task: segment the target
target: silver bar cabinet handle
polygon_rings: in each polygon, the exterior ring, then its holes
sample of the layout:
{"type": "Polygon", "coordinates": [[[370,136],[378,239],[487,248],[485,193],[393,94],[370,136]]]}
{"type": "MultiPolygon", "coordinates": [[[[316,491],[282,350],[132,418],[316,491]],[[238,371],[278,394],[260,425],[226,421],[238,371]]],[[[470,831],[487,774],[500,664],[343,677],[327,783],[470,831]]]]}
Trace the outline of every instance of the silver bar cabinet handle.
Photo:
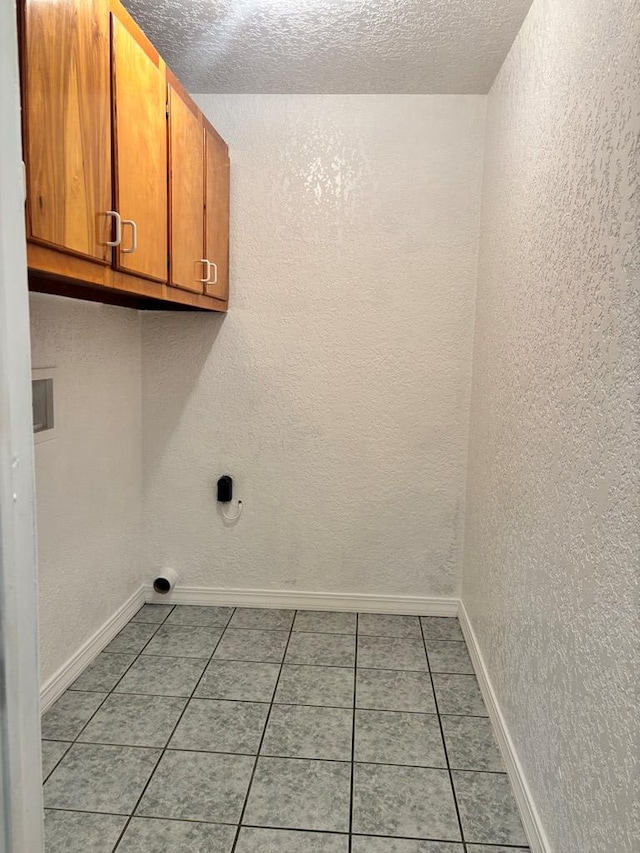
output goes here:
{"type": "Polygon", "coordinates": [[[211,281],[211,273],[209,269],[209,276],[206,283],[209,285],[216,285],[218,281],[218,267],[216,263],[208,261],[210,269],[212,267],[214,271],[214,277],[211,281]]]}
{"type": "Polygon", "coordinates": [[[122,219],[122,225],[129,225],[131,228],[131,245],[126,249],[122,248],[121,251],[123,254],[134,253],[137,249],[138,245],[137,224],[134,220],[128,219],[122,219]]]}
{"type": "Polygon", "coordinates": [[[106,212],[107,217],[112,217],[114,221],[114,239],[106,242],[106,245],[112,247],[120,246],[122,234],[122,222],[120,214],[114,210],[110,210],[106,212]]]}

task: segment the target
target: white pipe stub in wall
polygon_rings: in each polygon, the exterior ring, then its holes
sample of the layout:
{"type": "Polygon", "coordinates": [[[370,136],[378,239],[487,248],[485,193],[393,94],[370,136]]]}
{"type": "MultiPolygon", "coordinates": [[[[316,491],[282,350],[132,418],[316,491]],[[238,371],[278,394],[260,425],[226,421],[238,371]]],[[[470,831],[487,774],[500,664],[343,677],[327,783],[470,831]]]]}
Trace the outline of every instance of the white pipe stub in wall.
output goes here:
{"type": "Polygon", "coordinates": [[[178,578],[178,574],[174,569],[166,568],[154,579],[153,584],[154,593],[162,594],[166,594],[172,591],[178,578]]]}

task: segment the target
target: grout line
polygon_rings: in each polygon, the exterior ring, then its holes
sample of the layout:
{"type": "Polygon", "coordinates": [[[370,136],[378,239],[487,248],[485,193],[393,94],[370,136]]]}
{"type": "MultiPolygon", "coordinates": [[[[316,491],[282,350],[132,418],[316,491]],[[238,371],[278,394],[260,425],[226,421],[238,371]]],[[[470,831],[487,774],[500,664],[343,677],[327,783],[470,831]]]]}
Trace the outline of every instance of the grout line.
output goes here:
{"type": "Polygon", "coordinates": [[[349,853],[352,853],[353,807],[354,781],[355,771],[355,747],[356,725],[356,703],[357,675],[358,669],[357,664],[359,616],[356,612],[356,638],[354,660],[353,708],[352,711],[352,732],[351,755],[350,797],[349,812],[349,828],[348,849],[349,853]]]}
{"type": "MultiPolygon", "coordinates": [[[[430,668],[429,656],[423,632],[423,643],[429,667],[429,672],[438,721],[445,757],[453,799],[459,826],[460,835],[464,853],[467,853],[467,848],[456,792],[453,781],[453,777],[449,759],[446,741],[439,711],[438,700],[433,679],[433,674],[430,668]]],[[[421,624],[420,622],[422,632],[422,621],[421,624]]]]}
{"type": "MultiPolygon", "coordinates": [[[[399,640],[413,642],[423,642],[422,638],[415,635],[396,635],[354,632],[321,631],[317,630],[311,631],[294,629],[290,633],[297,634],[309,634],[342,637],[348,636],[353,637],[358,636],[386,640],[399,640]]],[[[247,627],[238,627],[234,625],[188,622],[170,621],[166,627],[185,628],[229,628],[234,631],[251,631],[289,633],[289,629],[283,628],[247,627]]],[[[439,638],[425,638],[427,643],[439,643],[465,645],[465,641],[439,638]]],[[[170,614],[168,614],[162,622],[145,622],[141,620],[127,623],[135,625],[162,625],[166,624],[170,614]]]]}
{"type": "MultiPolygon", "coordinates": [[[[171,629],[174,628],[183,629],[187,628],[208,629],[219,629],[223,630],[228,626],[225,624],[207,624],[185,623],[169,622],[169,613],[167,617],[162,623],[156,623],[160,626],[171,629]]],[[[136,622],[128,624],[141,625],[157,624],[153,623],[136,622]]]]}
{"type": "MultiPolygon", "coordinates": [[[[326,830],[297,827],[276,827],[259,824],[243,824],[243,827],[269,830],[299,832],[320,835],[331,835],[346,836],[347,832],[336,830],[326,830]]],[[[150,821],[166,821],[180,823],[205,824],[209,826],[222,826],[237,827],[237,824],[220,821],[213,821],[205,819],[181,818],[166,818],[155,816],[137,815],[135,819],[150,821]]],[[[355,833],[356,837],[369,838],[381,838],[391,841],[413,840],[423,842],[432,842],[460,844],[458,841],[454,842],[445,839],[404,836],[395,837],[375,835],[368,833],[355,833]]],[[[114,812],[93,812],[85,810],[66,808],[47,808],[47,811],[69,812],[76,814],[108,815],[127,818],[126,814],[114,812]]],[[[500,849],[507,849],[515,851],[530,851],[530,848],[508,844],[501,844],[500,849]]],[[[473,842],[477,846],[487,848],[488,852],[495,849],[495,845],[481,842],[473,842]]]]}
{"type": "MultiPolygon", "coordinates": [[[[236,627],[229,624],[225,627],[230,631],[237,632],[260,633],[290,634],[292,633],[291,629],[279,628],[258,628],[236,627]]],[[[177,627],[188,627],[186,626],[174,626],[177,627]]]]}
{"type": "Polygon", "coordinates": [[[149,604],[145,602],[142,606],[130,620],[127,624],[153,624],[162,625],[171,614],[175,608],[176,605],[162,605],[169,607],[169,610],[160,621],[151,621],[147,622],[143,620],[139,620],[135,621],[135,617],[143,611],[145,607],[150,606],[155,606],[149,604]]]}
{"type": "MultiPolygon", "coordinates": [[[[206,696],[200,695],[191,697],[190,693],[140,693],[134,690],[116,690],[115,686],[110,692],[117,696],[139,696],[151,699],[207,699],[212,702],[237,702],[254,705],[294,705],[301,708],[331,708],[337,711],[347,711],[353,706],[349,705],[322,705],[309,702],[284,702],[273,699],[232,699],[226,696],[206,696]]],[[[385,714],[415,714],[419,716],[434,717],[438,714],[442,717],[470,717],[476,720],[489,720],[488,714],[455,714],[449,711],[416,711],[410,708],[391,708],[369,707],[365,705],[358,705],[355,710],[362,711],[379,711],[385,714]]],[[[71,693],[105,693],[105,690],[72,690],[71,693]]],[[[66,742],[68,738],[43,737],[42,740],[66,742]]],[[[171,658],[171,660],[206,660],[203,658],[171,658]]],[[[225,661],[225,663],[244,663],[247,661],[225,661]]],[[[353,669],[353,667],[334,667],[334,669],[353,669]]],[[[404,672],[407,670],[392,670],[392,672],[404,672]]],[[[426,671],[417,674],[428,676],[426,671]]],[[[356,675],[364,670],[361,666],[356,675]]],[[[144,655],[145,660],[152,655],[144,655]]],[[[280,664],[268,664],[276,667],[280,664]]],[[[127,674],[128,668],[121,678],[127,674]]],[[[442,674],[436,671],[435,675],[442,674]]]]}
{"type": "Polygon", "coordinates": [[[226,621],[220,621],[217,625],[207,621],[202,623],[192,622],[184,622],[170,621],[170,614],[167,615],[162,622],[129,622],[124,627],[131,625],[153,625],[159,628],[160,624],[180,628],[227,628],[232,631],[246,631],[250,632],[299,634],[310,635],[319,635],[323,637],[354,637],[358,636],[391,641],[399,641],[423,644],[423,642],[465,645],[465,639],[457,640],[429,637],[423,639],[421,635],[392,635],[357,632],[313,631],[301,631],[294,628],[276,627],[250,627],[231,624],[233,620],[230,616],[226,621]]]}
{"type": "MultiPolygon", "coordinates": [[[[211,624],[183,623],[169,621],[169,614],[164,622],[160,624],[164,627],[183,629],[187,628],[210,629],[219,629],[223,630],[228,626],[225,623],[211,624]]],[[[140,623],[133,623],[135,624],[152,624],[150,623],[140,623]]]]}
{"type": "MultiPolygon", "coordinates": [[[[236,663],[274,664],[280,666],[281,662],[274,660],[261,660],[242,658],[227,658],[217,657],[214,662],[236,663]]],[[[351,665],[347,666],[343,665],[319,664],[301,663],[285,663],[284,666],[291,667],[299,667],[303,666],[310,667],[322,667],[334,669],[348,669],[353,670],[355,666],[351,665]]],[[[336,636],[334,635],[322,635],[325,636],[336,636]]],[[[286,633],[282,631],[278,633],[286,633]]]]}
{"type": "MultiPolygon", "coordinates": [[[[81,741],[76,745],[83,746],[111,746],[142,750],[159,749],[165,752],[174,752],[213,755],[228,755],[246,758],[250,757],[276,758],[281,760],[306,761],[347,764],[351,763],[375,766],[406,767],[422,769],[447,770],[447,765],[411,764],[388,761],[357,760],[348,758],[329,758],[317,756],[289,755],[284,754],[226,751],[218,749],[199,749],[191,747],[177,747],[117,742],[91,741],[81,741]]],[[[472,767],[451,767],[453,771],[460,772],[498,776],[508,775],[505,770],[498,771],[477,769],[472,767]]],[[[324,707],[322,706],[292,706],[296,707],[324,707]]],[[[337,710],[350,710],[341,708],[337,710]]]]}
{"type": "MultiPolygon", "coordinates": [[[[454,841],[450,839],[432,838],[428,838],[413,836],[387,836],[373,835],[370,833],[356,833],[357,837],[378,839],[379,838],[394,842],[408,840],[412,841],[436,843],[443,844],[452,844],[458,846],[462,846],[460,840],[454,841]]],[[[493,843],[479,842],[470,842],[475,846],[487,848],[487,853],[498,850],[504,850],[522,851],[522,853],[530,853],[530,847],[515,846],[511,844],[501,844],[497,846],[493,843]]]]}
{"type": "Polygon", "coordinates": [[[43,778],[42,785],[46,783],[53,773],[57,768],[65,756],[66,756],[73,745],[74,742],[62,741],[68,744],[67,747],[47,775],[43,778]]]}
{"type": "MultiPolygon", "coordinates": [[[[225,633],[226,629],[225,627],[217,639],[210,657],[195,685],[193,690],[185,703],[184,707],[177,720],[167,740],[165,747],[161,749],[160,755],[131,812],[112,850],[113,853],[117,850],[137,810],[154,776],[163,757],[165,756],[169,743],[181,721],[187,708],[189,707],[190,701],[205,674],[208,664],[212,659],[216,649],[225,633]]],[[[234,608],[230,618],[236,610],[234,608]]]]}
{"type": "MultiPolygon", "coordinates": [[[[359,666],[361,670],[379,671],[428,674],[429,669],[392,668],[388,666],[359,666]]],[[[216,657],[215,662],[240,663],[263,663],[280,665],[280,661],[270,660],[261,660],[242,658],[230,658],[216,657]]],[[[318,664],[298,662],[287,662],[284,666],[307,666],[341,669],[354,669],[354,665],[334,664],[318,664]]],[[[206,660],[208,664],[211,659],[200,656],[172,655],[166,653],[161,655],[141,652],[144,657],[156,657],[177,659],[206,660]]],[[[450,675],[476,678],[475,674],[470,672],[455,672],[434,670],[434,675],[450,675]]],[[[355,635],[341,635],[323,634],[323,636],[346,636],[355,637],[355,635]]],[[[237,630],[260,630],[258,629],[233,629],[237,630]]],[[[284,630],[276,633],[286,633],[284,630]]]]}
{"type": "Polygon", "coordinates": [[[284,664],[285,659],[289,645],[293,632],[293,627],[298,610],[294,610],[288,637],[282,656],[277,678],[273,689],[272,696],[257,751],[255,759],[241,812],[238,821],[237,829],[230,853],[235,853],[238,842],[244,816],[257,767],[270,718],[274,703],[274,699],[277,691],[284,664]]]}
{"type": "Polygon", "coordinates": [[[293,633],[296,634],[320,634],[324,636],[356,636],[356,632],[342,631],[341,632],[335,631],[310,630],[300,629],[296,629],[294,626],[293,633]]]}
{"type": "MultiPolygon", "coordinates": [[[[140,693],[132,691],[114,691],[108,691],[116,696],[135,696],[147,698],[168,699],[199,699],[223,702],[234,702],[241,703],[291,706],[315,708],[325,708],[337,710],[351,710],[351,705],[326,705],[289,701],[285,702],[279,701],[248,699],[234,699],[221,696],[207,696],[199,695],[193,697],[189,694],[174,694],[140,693]]],[[[474,719],[489,719],[488,715],[458,713],[431,711],[420,711],[398,708],[357,706],[355,710],[375,712],[405,714],[422,716],[459,717],[466,717],[474,719]]],[[[72,743],[71,738],[59,737],[42,737],[43,741],[63,742],[72,743]]],[[[78,692],[104,693],[107,691],[73,691],[78,692]]],[[[429,675],[425,671],[424,675],[429,675]]]]}
{"type": "MultiPolygon", "coordinates": [[[[104,651],[99,654],[134,654],[136,658],[141,656],[145,658],[167,658],[173,660],[194,660],[205,661],[208,665],[211,661],[209,657],[180,655],[140,653],[109,653],[104,651]]],[[[417,670],[404,668],[398,669],[383,667],[360,666],[359,670],[376,672],[409,673],[428,675],[429,669],[417,670]]],[[[258,660],[242,658],[226,658],[218,657],[212,662],[229,663],[247,663],[280,665],[279,661],[269,660],[258,660]]],[[[284,663],[285,667],[314,667],[334,669],[354,669],[354,665],[343,665],[300,663],[284,663]]],[[[433,674],[437,676],[446,675],[477,679],[475,673],[432,670],[433,674]]],[[[103,691],[74,688],[70,686],[68,690],[83,692],[105,692],[103,691]]],[[[468,715],[472,717],[481,715],[468,715]]],[[[326,636],[336,636],[327,634],[326,636]]]]}

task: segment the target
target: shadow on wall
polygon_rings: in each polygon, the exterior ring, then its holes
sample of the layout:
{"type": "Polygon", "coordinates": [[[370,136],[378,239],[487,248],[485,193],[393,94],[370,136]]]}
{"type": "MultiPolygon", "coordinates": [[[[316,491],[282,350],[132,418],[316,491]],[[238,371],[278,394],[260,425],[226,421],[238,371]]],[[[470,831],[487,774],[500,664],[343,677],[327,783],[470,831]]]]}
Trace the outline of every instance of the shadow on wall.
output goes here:
{"type": "Polygon", "coordinates": [[[207,313],[166,312],[148,312],[142,319],[142,362],[143,384],[142,394],[143,436],[148,439],[152,436],[153,458],[160,458],[175,432],[199,381],[204,368],[213,351],[227,314],[207,313]],[[172,354],[179,361],[179,370],[171,370],[172,354]]]}

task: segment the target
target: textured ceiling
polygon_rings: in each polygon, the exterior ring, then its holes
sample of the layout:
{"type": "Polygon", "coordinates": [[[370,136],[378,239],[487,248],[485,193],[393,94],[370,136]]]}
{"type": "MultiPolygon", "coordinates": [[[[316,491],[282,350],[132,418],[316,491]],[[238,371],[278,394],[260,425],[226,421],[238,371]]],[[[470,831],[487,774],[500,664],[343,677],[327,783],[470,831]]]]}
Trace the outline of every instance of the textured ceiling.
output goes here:
{"type": "Polygon", "coordinates": [[[126,5],[187,88],[198,93],[487,93],[530,6],[532,0],[125,0],[126,5]]]}

